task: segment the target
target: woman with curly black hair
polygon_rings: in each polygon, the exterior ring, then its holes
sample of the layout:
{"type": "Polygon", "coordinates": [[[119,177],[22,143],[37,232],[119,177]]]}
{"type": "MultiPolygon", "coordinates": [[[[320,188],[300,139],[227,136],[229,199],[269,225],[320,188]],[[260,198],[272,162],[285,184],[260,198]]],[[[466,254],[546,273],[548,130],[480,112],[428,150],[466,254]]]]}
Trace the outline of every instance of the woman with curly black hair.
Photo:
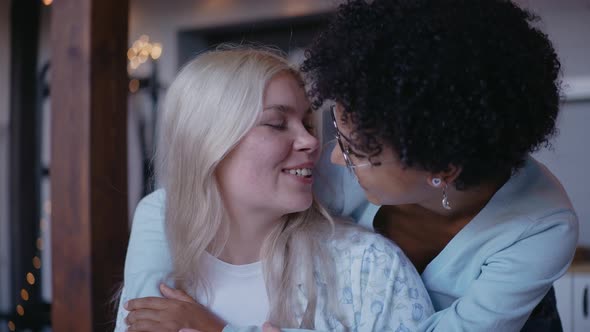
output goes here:
{"type": "Polygon", "coordinates": [[[334,213],[348,215],[395,241],[405,252],[421,274],[437,312],[423,327],[429,331],[515,331],[522,330],[547,331],[561,330],[551,283],[565,273],[572,259],[578,237],[578,221],[569,199],[557,179],[528,154],[547,144],[554,131],[559,107],[559,61],[548,37],[534,26],[536,16],[506,0],[377,0],[372,1],[351,1],[339,7],[336,18],[308,51],[302,69],[312,81],[311,95],[317,108],[329,101],[335,104],[331,111],[337,140],[331,156],[332,162],[349,167],[350,177],[337,169],[324,170],[332,182],[318,189],[334,213]],[[356,178],[368,200],[357,200],[349,178],[356,178]]]}

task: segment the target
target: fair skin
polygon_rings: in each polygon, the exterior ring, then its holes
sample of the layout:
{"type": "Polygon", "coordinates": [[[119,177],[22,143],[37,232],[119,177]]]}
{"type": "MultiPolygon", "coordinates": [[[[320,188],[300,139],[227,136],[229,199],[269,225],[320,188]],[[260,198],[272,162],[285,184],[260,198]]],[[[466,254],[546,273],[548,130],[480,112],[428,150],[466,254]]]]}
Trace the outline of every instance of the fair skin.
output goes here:
{"type": "Polygon", "coordinates": [[[286,214],[305,210],[312,205],[312,187],[313,175],[300,176],[289,173],[313,168],[319,154],[319,140],[306,128],[310,122],[309,103],[301,86],[290,74],[280,74],[269,83],[264,96],[264,109],[261,114],[258,125],[251,129],[239,144],[221,163],[216,173],[227,210],[230,217],[232,230],[229,240],[220,257],[224,261],[234,264],[248,264],[259,260],[260,245],[266,235],[282,216],[286,214]]]}
{"type": "MultiPolygon", "coordinates": [[[[384,145],[380,154],[371,158],[372,161],[381,161],[382,165],[375,167],[369,165],[355,168],[355,173],[360,185],[364,190],[368,200],[374,204],[382,206],[375,218],[374,225],[376,230],[399,245],[421,273],[427,266],[459,231],[477,215],[504,181],[481,185],[461,191],[454,189],[453,183],[461,173],[461,168],[450,164],[446,172],[433,173],[413,167],[404,167],[393,149],[384,145]],[[451,211],[446,209],[441,205],[442,191],[445,185],[452,207],[451,211]],[[433,180],[440,179],[440,184],[433,180]]],[[[354,149],[354,142],[350,141],[353,131],[349,123],[342,121],[342,110],[339,104],[336,108],[336,121],[343,140],[349,146],[351,158],[355,165],[367,164],[367,159],[360,157],[367,154],[354,149]]],[[[331,154],[331,161],[336,164],[347,166],[340,148],[337,144],[331,154]]]]}
{"type": "MultiPolygon", "coordinates": [[[[228,263],[236,265],[249,264],[260,260],[260,248],[265,237],[285,214],[307,210],[313,202],[312,189],[313,175],[309,174],[319,155],[319,141],[312,133],[309,125],[311,121],[310,106],[301,84],[290,74],[279,74],[268,83],[263,100],[263,108],[256,126],[252,128],[220,164],[216,172],[219,187],[229,216],[230,230],[229,240],[218,258],[228,263]]],[[[184,292],[161,285],[160,289],[164,298],[148,297],[128,301],[125,307],[130,312],[126,319],[129,326],[128,331],[159,332],[176,332],[183,328],[196,328],[203,332],[221,331],[226,324],[220,319],[209,313],[206,308],[196,302],[184,292]]]]}

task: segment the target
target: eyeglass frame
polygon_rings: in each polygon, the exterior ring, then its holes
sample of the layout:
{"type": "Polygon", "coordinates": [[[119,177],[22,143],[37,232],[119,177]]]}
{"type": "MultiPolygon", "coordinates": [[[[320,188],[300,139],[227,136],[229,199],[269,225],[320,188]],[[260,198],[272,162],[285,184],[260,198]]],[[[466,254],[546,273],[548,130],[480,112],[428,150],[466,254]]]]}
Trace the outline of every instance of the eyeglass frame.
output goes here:
{"type": "MultiPolygon", "coordinates": [[[[377,167],[383,164],[380,162],[374,163],[370,161],[359,165],[355,165],[350,156],[350,148],[345,146],[342,140],[343,136],[346,140],[346,138],[340,131],[337,124],[336,117],[336,105],[331,105],[330,112],[335,131],[335,138],[338,143],[340,149],[347,167],[351,173],[352,173],[356,176],[355,169],[370,166],[377,167]]],[[[368,157],[362,156],[365,158],[370,158],[368,157]]]]}

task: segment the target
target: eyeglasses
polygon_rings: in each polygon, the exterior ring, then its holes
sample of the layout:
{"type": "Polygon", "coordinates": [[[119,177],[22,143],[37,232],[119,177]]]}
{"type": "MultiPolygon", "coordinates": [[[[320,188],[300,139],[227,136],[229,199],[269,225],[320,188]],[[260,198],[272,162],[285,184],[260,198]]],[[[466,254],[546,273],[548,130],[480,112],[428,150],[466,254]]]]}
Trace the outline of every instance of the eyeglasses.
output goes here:
{"type": "Polygon", "coordinates": [[[336,131],[335,138],[338,143],[339,147],[341,151],[347,167],[352,174],[356,177],[355,168],[358,168],[370,166],[378,166],[382,164],[380,162],[376,163],[369,162],[359,163],[355,164],[351,157],[351,153],[361,158],[369,158],[359,154],[352,151],[347,143],[343,142],[343,136],[345,140],[346,139],[341,133],[338,128],[336,117],[336,107],[332,105],[330,113],[332,118],[333,124],[336,131]]]}

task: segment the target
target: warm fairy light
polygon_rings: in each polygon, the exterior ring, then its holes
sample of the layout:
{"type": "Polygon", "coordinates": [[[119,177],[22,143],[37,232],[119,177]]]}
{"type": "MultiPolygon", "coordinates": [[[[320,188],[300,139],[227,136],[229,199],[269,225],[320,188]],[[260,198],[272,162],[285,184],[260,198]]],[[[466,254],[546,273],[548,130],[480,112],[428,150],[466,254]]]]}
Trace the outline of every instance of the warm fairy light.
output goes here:
{"type": "Polygon", "coordinates": [[[36,241],[36,243],[37,249],[41,251],[43,248],[43,242],[42,238],[38,238],[36,241]]]}
{"type": "Polygon", "coordinates": [[[145,63],[147,61],[148,57],[148,55],[146,51],[144,50],[142,50],[138,56],[139,62],[141,63],[145,63]]]}
{"type": "Polygon", "coordinates": [[[141,64],[145,63],[150,56],[153,60],[157,60],[162,54],[162,44],[158,43],[151,43],[148,35],[142,35],[139,39],[133,42],[132,47],[128,49],[127,53],[127,57],[129,61],[128,71],[130,72],[138,68],[141,64]]]}
{"type": "Polygon", "coordinates": [[[30,273],[27,273],[26,277],[27,281],[30,285],[34,285],[35,283],[35,278],[33,274],[29,272],[30,273]]]}
{"type": "Polygon", "coordinates": [[[33,265],[36,269],[40,269],[41,267],[41,259],[39,257],[35,256],[33,259],[33,265]]]}
{"type": "Polygon", "coordinates": [[[151,55],[152,59],[156,60],[161,56],[162,52],[162,45],[159,43],[154,43],[151,51],[151,55]]]}
{"type": "Polygon", "coordinates": [[[140,40],[136,40],[132,45],[132,48],[135,53],[136,53],[141,49],[142,43],[140,40]]]}
{"type": "Polygon", "coordinates": [[[139,80],[135,79],[131,79],[129,83],[129,91],[132,93],[134,93],[138,91],[140,83],[139,80]]]}
{"type": "Polygon", "coordinates": [[[43,4],[47,6],[50,6],[53,2],[53,0],[42,0],[43,4]]]}
{"type": "Polygon", "coordinates": [[[135,50],[132,48],[130,48],[127,53],[128,60],[130,60],[134,57],[136,56],[135,50]]]}
{"type": "Polygon", "coordinates": [[[21,298],[25,301],[28,301],[29,299],[29,294],[26,289],[21,289],[20,296],[21,294],[21,298]]]}
{"type": "Polygon", "coordinates": [[[18,315],[20,316],[24,316],[24,309],[21,304],[17,305],[16,310],[18,315]]]}
{"type": "Polygon", "coordinates": [[[138,68],[140,64],[139,59],[136,57],[134,57],[130,62],[130,68],[134,70],[138,68]]]}
{"type": "Polygon", "coordinates": [[[16,327],[14,323],[15,322],[9,321],[7,325],[8,325],[8,329],[11,331],[15,331],[16,329],[16,327]]]}

